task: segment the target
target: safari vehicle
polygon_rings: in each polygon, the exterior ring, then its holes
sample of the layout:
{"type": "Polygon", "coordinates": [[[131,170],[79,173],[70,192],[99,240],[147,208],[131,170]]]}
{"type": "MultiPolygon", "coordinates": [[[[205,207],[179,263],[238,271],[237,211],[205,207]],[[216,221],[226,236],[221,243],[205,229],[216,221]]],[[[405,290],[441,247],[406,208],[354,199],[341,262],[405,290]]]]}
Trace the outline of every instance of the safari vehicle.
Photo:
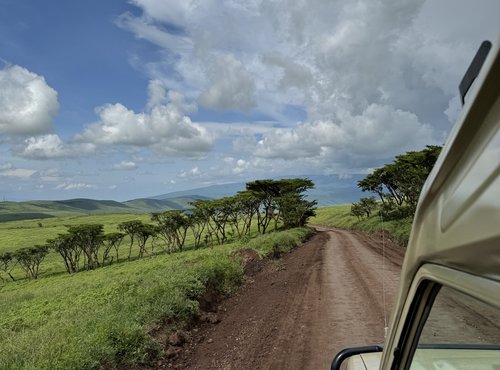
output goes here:
{"type": "Polygon", "coordinates": [[[334,358],[331,369],[407,369],[418,370],[425,369],[442,370],[483,369],[500,370],[500,110],[500,56],[498,39],[496,44],[484,41],[459,86],[463,107],[462,112],[446,143],[442,152],[421,193],[402,270],[399,290],[384,345],[344,349],[334,358]]]}

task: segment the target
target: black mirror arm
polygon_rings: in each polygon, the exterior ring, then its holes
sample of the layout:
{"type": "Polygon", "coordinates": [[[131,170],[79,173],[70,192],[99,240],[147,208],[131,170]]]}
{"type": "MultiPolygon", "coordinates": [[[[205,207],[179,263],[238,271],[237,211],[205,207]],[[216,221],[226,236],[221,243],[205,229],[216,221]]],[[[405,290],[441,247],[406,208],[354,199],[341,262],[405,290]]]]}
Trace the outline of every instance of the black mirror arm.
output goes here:
{"type": "Polygon", "coordinates": [[[331,370],[340,370],[340,367],[343,361],[349,357],[360,354],[367,353],[382,352],[384,348],[380,345],[375,345],[371,346],[357,347],[351,348],[347,348],[339,352],[332,361],[331,370]]]}

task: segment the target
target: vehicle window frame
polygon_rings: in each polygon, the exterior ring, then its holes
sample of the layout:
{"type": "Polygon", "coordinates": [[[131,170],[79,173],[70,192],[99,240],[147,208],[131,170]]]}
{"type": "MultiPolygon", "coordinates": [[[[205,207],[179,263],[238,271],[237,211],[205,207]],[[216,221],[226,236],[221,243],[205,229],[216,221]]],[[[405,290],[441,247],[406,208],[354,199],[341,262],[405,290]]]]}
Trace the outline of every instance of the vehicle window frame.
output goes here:
{"type": "Polygon", "coordinates": [[[394,358],[391,366],[391,370],[402,369],[408,369],[411,364],[411,360],[415,352],[422,329],[426,322],[435,299],[442,285],[432,280],[423,280],[419,284],[414,296],[409,310],[404,322],[402,330],[396,347],[394,351],[394,358]]]}
{"type": "Polygon", "coordinates": [[[436,297],[440,290],[444,286],[455,290],[496,308],[500,310],[500,281],[495,280],[443,266],[431,264],[426,264],[421,267],[413,280],[411,289],[414,293],[407,303],[408,308],[405,317],[400,322],[401,330],[398,330],[398,336],[395,341],[390,370],[409,370],[421,336],[422,331],[430,313],[436,297]]]}

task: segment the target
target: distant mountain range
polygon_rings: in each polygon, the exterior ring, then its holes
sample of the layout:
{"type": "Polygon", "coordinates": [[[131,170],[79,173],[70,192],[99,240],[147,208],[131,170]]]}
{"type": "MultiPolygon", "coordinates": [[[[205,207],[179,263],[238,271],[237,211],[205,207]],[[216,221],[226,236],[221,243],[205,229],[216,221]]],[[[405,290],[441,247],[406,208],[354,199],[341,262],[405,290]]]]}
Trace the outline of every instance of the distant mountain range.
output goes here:
{"type": "MultiPolygon", "coordinates": [[[[336,175],[311,175],[309,176],[292,176],[294,177],[309,178],[314,182],[315,188],[307,192],[308,198],[317,200],[320,207],[325,206],[350,203],[356,201],[361,197],[367,196],[367,194],[360,191],[357,185],[357,181],[362,179],[365,175],[353,175],[349,177],[342,178],[336,175]]],[[[165,200],[174,197],[195,196],[199,197],[202,196],[211,199],[215,199],[233,195],[240,191],[245,190],[245,183],[232,183],[217,185],[213,185],[205,187],[187,190],[168,193],[149,197],[151,199],[165,200]]]]}
{"type": "MultiPolygon", "coordinates": [[[[112,213],[145,213],[161,211],[187,209],[191,201],[215,199],[233,195],[245,189],[245,182],[209,186],[148,197],[121,202],[110,200],[78,199],[51,201],[0,202],[0,222],[87,214],[112,213]]],[[[366,195],[359,190],[356,185],[357,180],[363,179],[363,175],[356,175],[346,178],[341,178],[335,175],[313,175],[309,176],[296,176],[310,178],[315,184],[315,188],[307,192],[308,198],[317,200],[320,207],[330,205],[351,203],[366,195]]]]}

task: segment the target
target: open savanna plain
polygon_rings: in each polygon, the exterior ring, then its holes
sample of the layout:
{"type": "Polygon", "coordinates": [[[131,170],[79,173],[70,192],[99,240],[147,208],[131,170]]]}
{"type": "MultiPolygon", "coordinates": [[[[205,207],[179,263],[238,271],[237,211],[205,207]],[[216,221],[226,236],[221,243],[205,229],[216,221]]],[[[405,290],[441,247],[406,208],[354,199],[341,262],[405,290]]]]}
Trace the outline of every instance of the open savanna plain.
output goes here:
{"type": "MultiPolygon", "coordinates": [[[[127,261],[129,239],[124,237],[120,262],[87,271],[66,274],[62,258],[52,250],[42,262],[38,279],[25,280],[22,269],[13,269],[14,282],[7,278],[0,283],[0,369],[55,369],[132,368],[149,363],[167,348],[161,338],[193,321],[200,313],[200,299],[208,292],[220,296],[230,293],[243,281],[243,268],[235,252],[243,248],[252,248],[262,255],[275,254],[277,245],[281,253],[290,250],[311,234],[310,228],[298,228],[259,235],[255,232],[240,239],[235,238],[222,245],[194,249],[194,241],[188,233],[184,251],[165,255],[160,249],[145,258],[137,259],[136,249],[131,260],[127,261]]],[[[98,215],[55,217],[38,220],[17,221],[0,223],[0,253],[40,244],[67,231],[68,226],[86,224],[102,224],[106,233],[115,231],[119,223],[132,220],[150,221],[149,214],[103,214],[98,215]]]]}

